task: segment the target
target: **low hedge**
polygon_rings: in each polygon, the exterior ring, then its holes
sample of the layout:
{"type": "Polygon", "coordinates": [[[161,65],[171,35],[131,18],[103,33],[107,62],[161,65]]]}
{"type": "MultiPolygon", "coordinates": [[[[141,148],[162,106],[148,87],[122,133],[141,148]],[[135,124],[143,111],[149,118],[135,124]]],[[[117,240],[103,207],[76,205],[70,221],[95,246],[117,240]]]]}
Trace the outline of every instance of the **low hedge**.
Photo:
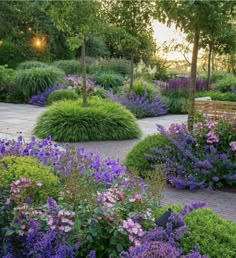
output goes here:
{"type": "MultiPolygon", "coordinates": [[[[206,208],[202,208],[194,211],[190,213],[185,217],[185,221],[188,228],[188,232],[184,235],[180,241],[180,244],[184,251],[187,253],[195,247],[199,245],[201,253],[209,257],[220,258],[229,258],[236,257],[236,223],[225,219],[215,213],[210,209],[206,208]]],[[[154,211],[155,217],[158,217],[164,213],[168,208],[161,208],[154,211]]],[[[181,207],[179,206],[174,206],[170,208],[172,208],[174,212],[180,211],[181,207]]]]}
{"type": "Polygon", "coordinates": [[[211,97],[212,100],[221,101],[227,101],[236,102],[236,95],[235,93],[227,92],[223,93],[219,91],[203,91],[201,92],[196,92],[196,97],[211,97]]]}
{"type": "Polygon", "coordinates": [[[58,190],[59,182],[57,177],[53,173],[50,168],[45,166],[41,165],[37,159],[33,157],[22,157],[10,156],[0,159],[0,189],[10,189],[10,182],[17,180],[21,177],[29,178],[36,183],[41,181],[42,185],[37,193],[37,200],[46,201],[47,196],[56,196],[58,190]]]}
{"type": "Polygon", "coordinates": [[[47,100],[47,104],[50,105],[55,102],[57,101],[64,100],[74,100],[78,99],[79,96],[78,95],[75,91],[71,90],[61,89],[63,90],[57,90],[50,93],[47,100]]]}
{"type": "Polygon", "coordinates": [[[145,171],[148,170],[152,169],[149,161],[150,160],[145,157],[145,154],[154,154],[154,152],[150,149],[153,148],[159,148],[164,146],[169,143],[168,142],[167,138],[163,135],[159,134],[156,134],[148,136],[141,141],[136,144],[128,154],[126,158],[125,164],[130,171],[134,170],[138,172],[140,176],[144,176],[145,171]]]}
{"type": "Polygon", "coordinates": [[[140,130],[132,113],[120,104],[107,100],[94,97],[94,98],[89,99],[89,105],[84,107],[81,100],[74,101],[70,100],[64,101],[58,101],[48,108],[38,119],[34,132],[39,138],[44,138],[50,135],[54,141],[71,142],[81,141],[102,140],[120,140],[137,138],[140,134],[140,130]]]}

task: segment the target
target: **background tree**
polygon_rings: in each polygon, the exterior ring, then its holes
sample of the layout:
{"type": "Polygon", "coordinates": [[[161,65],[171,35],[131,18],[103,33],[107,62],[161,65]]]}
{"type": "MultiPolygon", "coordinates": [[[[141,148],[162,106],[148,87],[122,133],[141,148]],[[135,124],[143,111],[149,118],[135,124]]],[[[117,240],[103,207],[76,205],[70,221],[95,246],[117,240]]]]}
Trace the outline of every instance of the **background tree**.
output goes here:
{"type": "Polygon", "coordinates": [[[83,105],[87,106],[87,100],[86,77],[86,64],[85,59],[86,43],[91,35],[98,31],[100,23],[99,18],[100,18],[99,14],[100,2],[95,0],[87,1],[81,0],[73,1],[66,0],[62,1],[50,1],[46,3],[45,9],[46,13],[51,17],[54,23],[58,29],[64,32],[68,35],[68,41],[70,46],[73,50],[77,49],[81,46],[81,64],[82,68],[83,88],[83,105]]]}
{"type": "Polygon", "coordinates": [[[234,3],[227,1],[211,1],[189,0],[172,0],[168,1],[158,1],[157,16],[160,21],[167,23],[167,25],[171,25],[173,23],[182,30],[189,35],[193,35],[193,46],[191,66],[191,70],[189,90],[188,118],[188,127],[190,131],[193,127],[194,115],[194,103],[196,83],[197,63],[198,54],[200,37],[203,35],[210,35],[212,27],[217,26],[217,22],[224,17],[225,21],[230,21],[232,17],[232,9],[235,8],[234,3]]]}
{"type": "Polygon", "coordinates": [[[135,1],[130,0],[126,1],[120,0],[103,0],[103,12],[108,22],[117,27],[123,34],[125,36],[120,43],[125,50],[129,53],[130,61],[131,72],[130,79],[130,90],[132,90],[134,77],[134,61],[135,57],[143,54],[145,50],[150,49],[145,47],[145,43],[146,43],[151,41],[146,40],[151,37],[152,33],[152,26],[151,22],[153,17],[153,13],[155,4],[155,1],[147,1],[143,0],[135,1]]]}

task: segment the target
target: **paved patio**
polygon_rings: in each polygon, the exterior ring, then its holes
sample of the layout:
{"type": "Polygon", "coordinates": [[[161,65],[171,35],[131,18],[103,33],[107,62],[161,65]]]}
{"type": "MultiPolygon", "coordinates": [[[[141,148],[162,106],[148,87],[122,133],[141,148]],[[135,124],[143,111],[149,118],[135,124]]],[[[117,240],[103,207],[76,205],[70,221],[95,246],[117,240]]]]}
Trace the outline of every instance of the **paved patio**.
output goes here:
{"type": "MultiPolygon", "coordinates": [[[[178,204],[185,204],[191,201],[204,201],[208,202],[208,206],[224,217],[236,221],[236,194],[208,190],[192,192],[175,189],[169,186],[167,186],[163,194],[162,204],[167,205],[171,203],[178,204]]],[[[34,125],[38,116],[43,112],[44,108],[42,108],[30,105],[0,103],[0,138],[16,138],[17,132],[21,131],[26,138],[30,137],[34,125]]],[[[95,152],[99,152],[104,158],[109,156],[123,161],[127,153],[140,139],[134,139],[136,140],[116,141],[88,142],[80,143],[75,143],[78,145],[82,145],[87,149],[95,152]]],[[[188,116],[184,115],[167,115],[162,117],[142,119],[138,121],[144,137],[150,134],[156,133],[156,124],[160,124],[167,128],[172,123],[179,123],[186,122],[188,116]]]]}

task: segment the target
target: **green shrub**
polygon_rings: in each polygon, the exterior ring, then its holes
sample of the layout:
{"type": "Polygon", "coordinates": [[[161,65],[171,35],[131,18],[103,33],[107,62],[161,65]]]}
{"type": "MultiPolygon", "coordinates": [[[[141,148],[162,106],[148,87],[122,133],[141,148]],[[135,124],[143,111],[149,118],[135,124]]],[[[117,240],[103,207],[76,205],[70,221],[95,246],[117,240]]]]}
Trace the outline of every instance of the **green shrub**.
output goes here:
{"type": "Polygon", "coordinates": [[[118,74],[111,72],[104,72],[95,75],[96,83],[101,86],[105,88],[105,89],[109,89],[111,88],[115,90],[116,89],[120,86],[122,86],[124,79],[120,74],[118,74]]]}
{"type": "Polygon", "coordinates": [[[156,134],[148,136],[147,137],[135,145],[132,149],[128,154],[126,158],[125,164],[130,171],[134,170],[136,171],[140,174],[138,175],[145,176],[141,173],[151,169],[151,164],[147,158],[146,159],[145,154],[153,154],[154,152],[150,149],[154,147],[155,148],[159,148],[164,146],[169,143],[168,142],[164,135],[159,134],[156,134]]]}
{"type": "Polygon", "coordinates": [[[96,140],[119,140],[137,138],[140,134],[140,130],[132,113],[119,104],[108,100],[91,97],[88,106],[84,107],[81,100],[73,101],[60,101],[55,103],[46,110],[38,119],[34,132],[38,137],[43,138],[51,134],[53,140],[57,141],[70,142],[96,140]]]}
{"type": "Polygon", "coordinates": [[[133,86],[133,90],[136,95],[143,96],[146,94],[148,98],[153,98],[159,91],[159,89],[150,83],[143,80],[137,80],[139,79],[135,80],[134,81],[133,86]]]}
{"type": "Polygon", "coordinates": [[[11,83],[13,83],[15,79],[15,75],[16,73],[14,69],[8,68],[8,66],[6,65],[0,65],[0,87],[4,87],[11,83]]]}
{"type": "Polygon", "coordinates": [[[71,90],[65,90],[61,89],[63,90],[57,90],[50,93],[50,95],[49,95],[47,100],[47,104],[50,105],[54,102],[61,100],[74,100],[78,99],[78,95],[75,91],[71,90]]]}
{"type": "MultiPolygon", "coordinates": [[[[236,257],[236,225],[234,222],[224,219],[220,216],[215,213],[210,209],[206,208],[202,208],[194,211],[190,213],[185,217],[185,221],[189,230],[183,237],[180,242],[181,246],[184,250],[186,254],[197,245],[199,244],[201,253],[209,257],[220,258],[227,258],[236,257]]],[[[161,216],[167,209],[167,207],[165,208],[157,209],[154,211],[155,217],[161,216]]],[[[178,212],[181,210],[181,206],[171,205],[170,207],[174,212],[178,212]]]]}
{"type": "Polygon", "coordinates": [[[37,159],[33,157],[23,157],[10,156],[0,159],[0,189],[10,189],[10,182],[17,180],[21,177],[29,178],[35,182],[40,182],[43,184],[40,188],[37,198],[39,200],[46,200],[47,196],[56,196],[58,189],[58,179],[48,167],[41,165],[37,159]]]}
{"type": "Polygon", "coordinates": [[[218,91],[198,91],[200,92],[196,92],[196,97],[209,97],[207,96],[211,97],[212,100],[223,101],[229,101],[236,102],[236,95],[235,93],[227,92],[223,93],[218,91]]]}
{"type": "Polygon", "coordinates": [[[108,72],[112,72],[120,74],[125,77],[126,76],[130,74],[130,65],[128,60],[122,59],[104,59],[99,62],[92,65],[91,66],[91,73],[97,73],[108,72]]]}
{"type": "Polygon", "coordinates": [[[230,74],[228,73],[227,75],[220,80],[219,79],[216,83],[216,89],[222,92],[234,92],[235,89],[236,91],[236,76],[232,74],[230,74]]]}
{"type": "Polygon", "coordinates": [[[177,114],[186,114],[188,111],[188,99],[184,97],[175,98],[173,97],[164,97],[165,102],[168,108],[168,113],[177,114]]]}
{"type": "Polygon", "coordinates": [[[17,64],[25,60],[24,53],[23,55],[21,46],[19,46],[12,42],[7,40],[3,40],[2,44],[0,44],[0,65],[7,65],[11,68],[16,68],[17,64]]]}
{"type": "Polygon", "coordinates": [[[212,84],[213,82],[213,84],[220,80],[222,80],[228,73],[224,71],[214,71],[216,72],[212,72],[210,79],[210,83],[212,84]]]}
{"type": "Polygon", "coordinates": [[[39,68],[47,68],[49,65],[45,63],[38,61],[28,61],[21,63],[16,67],[19,69],[24,69],[39,68]]]}
{"type": "Polygon", "coordinates": [[[67,74],[76,74],[81,73],[81,65],[79,61],[75,60],[59,60],[54,62],[53,61],[53,66],[54,66],[62,70],[67,74]]]}
{"type": "Polygon", "coordinates": [[[48,87],[53,86],[58,83],[59,83],[64,80],[63,79],[65,75],[64,72],[57,68],[53,67],[50,67],[46,68],[34,68],[22,70],[18,70],[16,76],[16,85],[21,92],[23,93],[26,98],[30,98],[31,96],[36,94],[48,87]]]}

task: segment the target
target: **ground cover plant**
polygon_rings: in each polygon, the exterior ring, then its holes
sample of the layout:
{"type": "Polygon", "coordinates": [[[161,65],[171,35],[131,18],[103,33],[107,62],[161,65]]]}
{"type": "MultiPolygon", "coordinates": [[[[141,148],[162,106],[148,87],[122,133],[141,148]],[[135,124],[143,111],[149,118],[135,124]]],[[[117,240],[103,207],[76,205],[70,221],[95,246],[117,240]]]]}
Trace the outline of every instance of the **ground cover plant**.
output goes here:
{"type": "Polygon", "coordinates": [[[207,118],[195,124],[192,132],[188,132],[185,125],[172,124],[168,131],[161,126],[157,126],[159,132],[165,136],[166,136],[170,143],[164,148],[153,148],[151,149],[157,153],[154,155],[144,155],[153,161],[153,164],[165,164],[165,173],[169,182],[176,187],[181,189],[186,188],[192,189],[207,187],[221,187],[224,185],[236,185],[236,162],[235,158],[236,144],[236,126],[235,122],[223,120],[216,122],[207,118]]]}
{"type": "MultiPolygon", "coordinates": [[[[34,137],[27,143],[20,135],[17,140],[0,140],[0,153],[1,159],[7,159],[12,155],[18,155],[21,159],[34,157],[44,166],[48,166],[58,178],[60,190],[57,196],[53,198],[49,195],[46,204],[36,203],[33,195],[35,187],[31,178],[20,178],[10,184],[8,191],[3,191],[0,200],[0,253],[1,257],[14,257],[31,255],[35,257],[127,257],[139,257],[150,254],[156,257],[180,257],[184,258],[205,257],[200,244],[197,248],[196,242],[198,229],[200,230],[201,224],[193,222],[195,217],[190,216],[192,211],[205,206],[203,202],[192,203],[181,209],[166,212],[158,206],[158,190],[156,186],[157,182],[155,176],[145,181],[137,177],[132,176],[126,172],[126,168],[113,159],[101,160],[100,156],[86,151],[81,147],[77,149],[63,148],[52,142],[50,138],[37,141],[34,137]],[[194,240],[191,245],[189,237],[191,233],[185,223],[191,218],[189,224],[195,231],[194,240]],[[190,250],[185,252],[183,248],[190,250]],[[186,235],[185,242],[182,241],[186,235]]],[[[228,234],[232,234],[235,224],[228,222],[228,234]]],[[[228,248],[234,241],[229,243],[221,242],[221,248],[228,248]]],[[[216,247],[221,238],[217,233],[214,247],[216,247]]],[[[206,233],[211,232],[212,228],[208,225],[204,229],[206,233]]],[[[227,223],[218,220],[226,229],[227,223]]],[[[206,216],[201,214],[202,219],[206,216]]],[[[201,242],[205,245],[202,237],[201,242]]]]}
{"type": "Polygon", "coordinates": [[[50,135],[55,141],[74,142],[78,141],[101,140],[119,140],[136,138],[140,136],[140,130],[137,125],[135,117],[125,108],[119,104],[111,101],[102,99],[95,97],[91,97],[88,106],[82,106],[82,100],[72,101],[60,101],[55,103],[51,106],[40,116],[34,129],[34,133],[40,138],[44,138],[50,135]]]}
{"type": "Polygon", "coordinates": [[[232,92],[222,92],[214,90],[210,91],[204,91],[198,92],[196,93],[196,97],[211,97],[212,100],[221,101],[227,101],[236,102],[236,94],[232,92]]]}
{"type": "Polygon", "coordinates": [[[25,98],[29,98],[34,95],[49,87],[51,87],[58,83],[62,82],[65,75],[63,71],[59,69],[54,67],[49,67],[45,68],[37,67],[39,68],[34,68],[22,70],[18,70],[16,76],[16,85],[20,92],[24,94],[25,98]]]}

